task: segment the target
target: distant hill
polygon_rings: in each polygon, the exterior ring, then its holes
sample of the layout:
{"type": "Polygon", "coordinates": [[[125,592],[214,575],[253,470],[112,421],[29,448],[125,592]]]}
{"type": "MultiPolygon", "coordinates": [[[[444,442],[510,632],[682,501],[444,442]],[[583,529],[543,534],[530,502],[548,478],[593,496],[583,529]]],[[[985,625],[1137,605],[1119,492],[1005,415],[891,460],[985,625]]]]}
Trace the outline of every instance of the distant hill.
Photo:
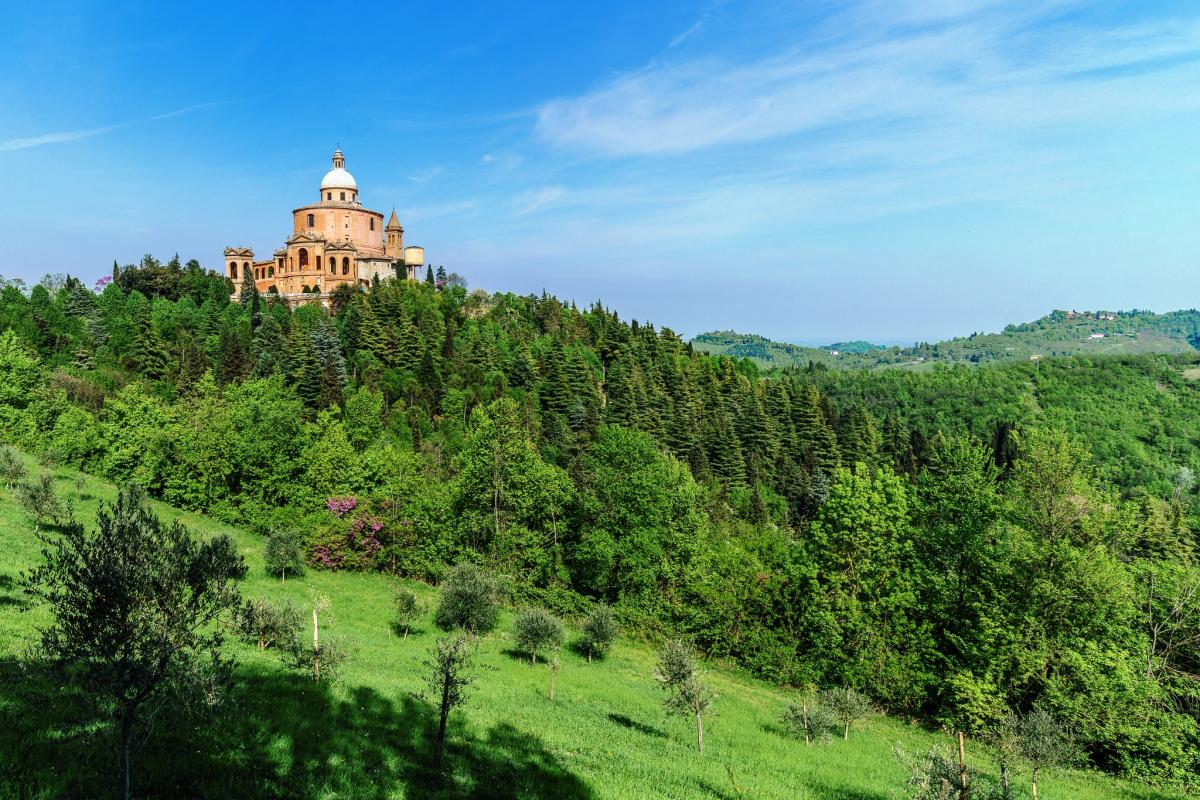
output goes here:
{"type": "Polygon", "coordinates": [[[761,336],[722,331],[699,334],[691,342],[701,352],[749,359],[766,369],[817,364],[833,369],[891,368],[926,369],[935,364],[981,364],[1066,355],[1116,355],[1195,352],[1200,346],[1200,311],[1193,309],[1159,314],[1146,311],[1067,311],[1057,310],[1033,322],[1009,325],[1000,333],[977,333],[934,343],[917,343],[910,347],[886,347],[863,341],[840,342],[824,347],[809,347],[772,341],[761,336]]]}

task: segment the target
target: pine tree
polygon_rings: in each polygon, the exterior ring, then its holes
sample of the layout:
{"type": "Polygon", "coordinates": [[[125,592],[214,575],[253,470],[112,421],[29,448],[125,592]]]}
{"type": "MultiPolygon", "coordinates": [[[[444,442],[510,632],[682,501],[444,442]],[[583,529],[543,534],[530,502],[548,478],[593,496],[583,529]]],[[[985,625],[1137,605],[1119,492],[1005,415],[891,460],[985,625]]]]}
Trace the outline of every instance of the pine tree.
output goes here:
{"type": "Polygon", "coordinates": [[[246,349],[239,332],[233,329],[222,330],[218,354],[218,364],[217,375],[219,383],[223,385],[239,381],[249,373],[250,364],[246,349]]]}
{"type": "Polygon", "coordinates": [[[253,365],[252,376],[256,378],[267,377],[280,371],[285,359],[285,343],[282,328],[272,313],[262,314],[262,321],[253,337],[252,350],[253,365]]]}
{"type": "Polygon", "coordinates": [[[427,265],[427,270],[425,279],[425,283],[432,286],[435,283],[433,270],[431,264],[427,265]]]}
{"type": "Polygon", "coordinates": [[[242,284],[239,296],[239,301],[242,306],[249,311],[251,331],[253,333],[260,323],[260,296],[257,290],[255,281],[250,271],[244,271],[242,284]]]}
{"type": "Polygon", "coordinates": [[[148,305],[143,303],[138,310],[137,328],[129,354],[129,360],[134,370],[146,377],[155,380],[161,379],[166,373],[168,357],[163,345],[152,325],[148,305]]]}

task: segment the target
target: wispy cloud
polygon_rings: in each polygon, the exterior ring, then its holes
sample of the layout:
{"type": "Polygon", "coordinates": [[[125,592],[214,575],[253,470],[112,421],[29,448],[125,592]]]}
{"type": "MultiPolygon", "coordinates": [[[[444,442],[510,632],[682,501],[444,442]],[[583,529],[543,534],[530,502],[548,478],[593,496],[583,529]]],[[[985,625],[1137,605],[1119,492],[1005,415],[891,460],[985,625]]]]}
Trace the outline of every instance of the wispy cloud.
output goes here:
{"type": "Polygon", "coordinates": [[[9,139],[0,143],[0,152],[22,150],[52,144],[57,144],[87,139],[113,131],[141,124],[177,117],[206,109],[225,105],[232,101],[214,101],[192,105],[144,118],[104,126],[68,131],[50,132],[29,137],[9,139]]]}
{"type": "Polygon", "coordinates": [[[1028,10],[991,9],[968,16],[965,4],[946,1],[914,18],[919,24],[889,20],[848,39],[844,34],[824,43],[791,46],[771,56],[745,62],[714,58],[688,60],[627,73],[584,95],[547,102],[539,111],[536,131],[549,143],[579,152],[613,156],[684,153],[722,145],[754,143],[856,125],[902,122],[934,134],[948,126],[999,126],[982,134],[1033,132],[1044,126],[1112,120],[1131,115],[1160,115],[1200,107],[1200,95],[1193,91],[1200,67],[1200,24],[1176,19],[1105,29],[1051,25],[1031,30],[1028,10]]]}
{"type": "Polygon", "coordinates": [[[533,189],[523,192],[515,197],[512,204],[517,214],[526,215],[562,204],[567,195],[567,190],[560,186],[544,186],[537,189],[533,189]]]}

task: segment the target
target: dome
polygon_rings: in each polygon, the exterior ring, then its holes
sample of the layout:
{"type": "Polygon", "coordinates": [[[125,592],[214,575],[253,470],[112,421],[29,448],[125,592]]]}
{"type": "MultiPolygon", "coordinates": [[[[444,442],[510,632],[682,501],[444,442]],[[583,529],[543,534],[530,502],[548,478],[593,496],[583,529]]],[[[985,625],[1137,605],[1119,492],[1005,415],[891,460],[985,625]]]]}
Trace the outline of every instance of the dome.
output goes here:
{"type": "Polygon", "coordinates": [[[321,190],[330,189],[346,189],[357,190],[357,185],[355,179],[348,171],[341,167],[335,167],[326,173],[320,184],[321,190]]]}

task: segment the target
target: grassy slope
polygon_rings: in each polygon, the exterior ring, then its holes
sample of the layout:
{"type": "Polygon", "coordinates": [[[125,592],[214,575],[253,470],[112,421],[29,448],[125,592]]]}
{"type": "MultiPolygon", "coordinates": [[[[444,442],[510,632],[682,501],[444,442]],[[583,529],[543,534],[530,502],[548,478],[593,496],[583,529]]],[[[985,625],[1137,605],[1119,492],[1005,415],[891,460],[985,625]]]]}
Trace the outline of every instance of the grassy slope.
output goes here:
{"type": "MultiPolygon", "coordinates": [[[[163,723],[137,763],[135,790],[167,795],[412,798],[441,796],[593,798],[834,798],[876,800],[901,796],[905,775],[890,754],[895,741],[914,751],[946,740],[940,735],[886,718],[873,720],[849,739],[811,748],[782,737],[774,727],[787,695],[768,685],[715,667],[710,673],[719,712],[706,726],[706,753],[697,755],[689,722],[666,716],[650,675],[655,655],[647,646],[623,641],[607,661],[590,664],[573,652],[563,652],[555,704],[545,698],[548,670],[509,653],[508,618],[482,643],[480,661],[487,666],[467,708],[455,713],[449,755],[454,774],[447,782],[430,774],[425,739],[431,720],[426,707],[411,696],[420,688],[419,662],[437,633],[427,621],[405,641],[388,630],[393,580],[381,575],[315,572],[282,584],[263,575],[260,537],[231,530],[251,569],[243,593],[308,603],[314,591],[330,598],[332,614],[322,634],[344,637],[353,654],[336,687],[315,686],[301,674],[288,672],[270,656],[236,644],[242,662],[229,713],[207,734],[180,732],[163,723]]],[[[111,761],[88,767],[47,732],[44,751],[28,736],[0,731],[0,795],[9,796],[15,784],[34,797],[58,796],[76,780],[75,792],[92,796],[97,778],[112,769],[111,761]]],[[[21,653],[47,616],[43,608],[24,609],[15,576],[39,558],[28,519],[6,495],[0,494],[0,659],[21,653]]],[[[1054,771],[1041,786],[1046,798],[1158,798],[1163,796],[1088,772],[1054,771]]],[[[76,514],[91,525],[98,503],[115,497],[114,486],[83,476],[76,514]]],[[[205,536],[229,529],[220,523],[159,504],[159,511],[205,536]]],[[[39,709],[4,709],[15,702],[12,690],[0,696],[0,718],[37,716],[39,709]]],[[[59,490],[74,495],[78,473],[59,469],[59,490]]],[[[969,744],[968,759],[988,771],[993,770],[982,747],[969,744]]],[[[421,584],[410,584],[431,604],[436,591],[421,584]]]]}

